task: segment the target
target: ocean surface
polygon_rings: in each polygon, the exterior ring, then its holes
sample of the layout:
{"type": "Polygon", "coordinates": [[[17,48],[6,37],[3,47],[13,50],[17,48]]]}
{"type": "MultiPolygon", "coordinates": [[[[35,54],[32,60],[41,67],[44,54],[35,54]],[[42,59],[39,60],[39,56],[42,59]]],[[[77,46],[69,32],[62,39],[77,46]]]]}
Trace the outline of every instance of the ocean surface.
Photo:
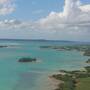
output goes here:
{"type": "Polygon", "coordinates": [[[0,45],[4,45],[13,46],[13,47],[4,48],[0,48],[0,90],[50,90],[47,78],[48,78],[48,76],[55,72],[59,71],[57,70],[63,70],[61,69],[68,70],[76,70],[83,69],[84,66],[86,66],[85,61],[87,61],[88,57],[82,55],[80,52],[76,51],[59,51],[48,49],[40,49],[40,46],[51,45],[74,45],[79,43],[69,42],[61,42],[55,41],[57,42],[49,41],[42,41],[34,40],[36,41],[30,40],[32,41],[26,40],[28,41],[22,40],[23,41],[17,40],[0,40],[0,45]],[[19,64],[18,59],[21,58],[24,57],[33,57],[38,59],[38,62],[36,63],[20,63],[19,64]]]}

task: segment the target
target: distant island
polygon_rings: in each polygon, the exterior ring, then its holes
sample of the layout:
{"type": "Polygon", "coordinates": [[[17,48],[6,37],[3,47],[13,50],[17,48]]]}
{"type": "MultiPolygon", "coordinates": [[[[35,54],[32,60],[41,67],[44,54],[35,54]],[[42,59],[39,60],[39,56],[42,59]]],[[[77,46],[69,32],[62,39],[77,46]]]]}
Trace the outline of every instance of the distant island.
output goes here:
{"type": "Polygon", "coordinates": [[[68,46],[40,46],[41,49],[53,49],[59,51],[64,51],[62,50],[66,51],[70,51],[75,50],[81,52],[83,52],[83,55],[86,56],[90,56],[90,45],[68,45],[70,46],[66,45],[68,46]]]}
{"type": "Polygon", "coordinates": [[[22,58],[21,57],[18,61],[18,62],[25,63],[32,62],[36,62],[38,60],[36,58],[26,57],[22,58]]]}
{"type": "Polygon", "coordinates": [[[11,41],[35,41],[48,42],[61,42],[72,43],[76,44],[74,43],[85,44],[90,44],[90,42],[77,41],[65,40],[55,40],[43,39],[13,39],[7,38],[3,38],[1,39],[0,40],[1,41],[8,41],[6,40],[11,41]]]}
{"type": "Polygon", "coordinates": [[[6,45],[0,45],[0,48],[5,48],[9,46],[6,45]]]}

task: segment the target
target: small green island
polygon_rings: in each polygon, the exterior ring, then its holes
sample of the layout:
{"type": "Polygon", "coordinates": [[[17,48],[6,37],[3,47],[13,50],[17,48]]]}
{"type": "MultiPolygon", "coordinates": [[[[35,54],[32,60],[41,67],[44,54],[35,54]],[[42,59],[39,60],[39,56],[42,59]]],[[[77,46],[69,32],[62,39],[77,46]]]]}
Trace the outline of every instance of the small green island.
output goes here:
{"type": "Polygon", "coordinates": [[[54,75],[52,75],[53,79],[54,77],[55,79],[60,81],[60,85],[59,83],[57,87],[55,90],[90,90],[90,84],[89,86],[90,82],[90,66],[86,66],[88,67],[85,67],[85,71],[78,71],[80,70],[74,71],[68,71],[62,70],[61,69],[60,74],[54,75]]]}
{"type": "Polygon", "coordinates": [[[0,48],[5,48],[9,46],[4,45],[0,45],[0,48]]]}
{"type": "Polygon", "coordinates": [[[18,61],[18,62],[25,63],[32,62],[36,62],[38,60],[36,58],[26,57],[22,58],[21,57],[18,61]]]}
{"type": "Polygon", "coordinates": [[[0,48],[13,48],[17,47],[17,45],[0,45],[0,48]]]}

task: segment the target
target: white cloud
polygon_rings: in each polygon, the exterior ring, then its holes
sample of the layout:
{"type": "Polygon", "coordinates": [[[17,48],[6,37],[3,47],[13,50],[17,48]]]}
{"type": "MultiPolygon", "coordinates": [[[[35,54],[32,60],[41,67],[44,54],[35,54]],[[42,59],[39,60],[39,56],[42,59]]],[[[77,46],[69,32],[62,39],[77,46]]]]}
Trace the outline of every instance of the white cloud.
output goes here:
{"type": "MultiPolygon", "coordinates": [[[[28,38],[30,38],[29,35],[28,36],[27,38],[27,33],[28,35],[29,33],[30,35],[30,36],[38,38],[53,39],[57,39],[74,40],[81,40],[90,41],[89,38],[90,40],[90,29],[89,31],[90,25],[90,4],[86,5],[81,5],[83,4],[79,1],[81,0],[65,0],[65,3],[64,8],[62,12],[52,12],[46,17],[39,20],[35,22],[24,22],[16,20],[10,20],[0,21],[0,27],[3,29],[7,28],[8,30],[11,29],[18,30],[18,32],[20,32],[20,30],[21,30],[23,34],[21,35],[26,35],[27,39],[28,38]]],[[[19,35],[21,33],[16,33],[19,35]]]]}
{"type": "Polygon", "coordinates": [[[25,22],[17,20],[12,20],[14,19],[10,20],[7,20],[7,19],[3,21],[0,21],[0,29],[8,29],[6,30],[15,29],[30,29],[34,26],[32,24],[34,23],[30,22],[25,22]]]}
{"type": "Polygon", "coordinates": [[[4,4],[10,1],[11,0],[0,0],[0,4],[4,4]]]}
{"type": "Polygon", "coordinates": [[[13,1],[15,0],[0,0],[0,15],[5,15],[11,13],[15,10],[15,7],[13,1]]]}
{"type": "Polygon", "coordinates": [[[89,18],[90,14],[90,5],[85,5],[81,6],[80,1],[81,0],[65,0],[65,4],[63,12],[61,12],[55,13],[57,12],[52,12],[48,15],[50,16],[47,16],[47,17],[40,20],[41,24],[45,24],[49,23],[49,24],[53,23],[57,25],[58,24],[67,24],[65,23],[69,24],[82,22],[89,21],[90,21],[90,16],[89,18]]]}
{"type": "Polygon", "coordinates": [[[90,14],[90,5],[88,4],[89,5],[85,5],[78,7],[84,12],[89,12],[90,14]]]}
{"type": "Polygon", "coordinates": [[[70,38],[74,38],[74,39],[78,37],[78,39],[81,38],[83,39],[86,35],[87,38],[90,38],[90,29],[89,31],[90,25],[90,4],[86,5],[82,5],[80,1],[81,0],[65,0],[65,4],[63,12],[52,12],[45,18],[43,18],[38,21],[40,24],[39,23],[40,27],[41,28],[45,30],[55,30],[57,32],[56,36],[56,40],[57,39],[63,38],[62,39],[66,37],[67,39],[70,38]],[[57,36],[58,33],[58,37],[57,36]]]}

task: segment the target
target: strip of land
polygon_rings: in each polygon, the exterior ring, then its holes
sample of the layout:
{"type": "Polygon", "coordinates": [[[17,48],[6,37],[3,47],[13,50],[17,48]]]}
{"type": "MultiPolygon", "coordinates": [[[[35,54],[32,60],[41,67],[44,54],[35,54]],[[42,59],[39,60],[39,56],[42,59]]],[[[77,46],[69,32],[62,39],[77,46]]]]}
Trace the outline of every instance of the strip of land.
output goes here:
{"type": "Polygon", "coordinates": [[[67,45],[69,46],[65,45],[67,46],[40,46],[41,49],[53,49],[59,51],[70,51],[75,50],[81,52],[84,56],[90,56],[90,45],[67,45]],[[83,52],[84,53],[82,53],[82,52],[83,52]]]}
{"type": "MultiPolygon", "coordinates": [[[[65,74],[60,74],[52,75],[52,78],[56,78],[54,79],[58,80],[59,83],[56,83],[57,89],[56,86],[54,90],[90,90],[90,84],[89,86],[90,82],[90,66],[86,67],[85,66],[85,71],[66,71],[62,70],[61,72],[65,74]]],[[[53,82],[55,83],[54,80],[53,82]]]]}
{"type": "MultiPolygon", "coordinates": [[[[55,74],[50,77],[48,77],[52,80],[52,84],[55,88],[52,89],[55,90],[90,90],[90,66],[85,67],[85,70],[81,71],[80,70],[76,71],[70,71],[60,70],[60,74],[55,74]]],[[[60,51],[64,50],[65,51],[78,50],[76,51],[82,52],[80,53],[84,56],[90,56],[90,45],[74,45],[76,46],[72,45],[70,46],[42,46],[39,48],[44,49],[52,49],[60,51]]],[[[90,60],[89,58],[86,62],[86,63],[90,64],[90,60]]]]}

